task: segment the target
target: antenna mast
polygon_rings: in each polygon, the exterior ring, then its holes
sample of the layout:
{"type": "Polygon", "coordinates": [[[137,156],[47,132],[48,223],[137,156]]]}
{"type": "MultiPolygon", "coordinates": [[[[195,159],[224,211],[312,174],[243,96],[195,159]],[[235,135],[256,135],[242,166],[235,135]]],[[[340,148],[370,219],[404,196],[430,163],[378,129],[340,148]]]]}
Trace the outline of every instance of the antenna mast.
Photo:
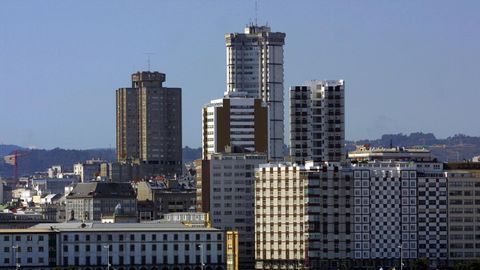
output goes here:
{"type": "Polygon", "coordinates": [[[148,67],[147,71],[150,71],[151,67],[151,55],[153,55],[156,53],[149,52],[144,53],[147,55],[147,69],[148,67]]]}
{"type": "Polygon", "coordinates": [[[255,26],[259,25],[258,24],[257,20],[258,18],[258,2],[259,1],[255,0],[255,26]]]}

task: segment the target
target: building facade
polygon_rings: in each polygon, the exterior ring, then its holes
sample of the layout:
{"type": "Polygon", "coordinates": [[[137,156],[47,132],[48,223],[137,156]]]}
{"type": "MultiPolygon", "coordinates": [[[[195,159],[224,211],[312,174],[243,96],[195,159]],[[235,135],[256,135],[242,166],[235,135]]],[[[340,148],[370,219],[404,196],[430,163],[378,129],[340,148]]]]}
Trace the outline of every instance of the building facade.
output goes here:
{"type": "Polygon", "coordinates": [[[78,183],[66,197],[66,220],[89,221],[98,221],[102,219],[102,216],[112,216],[116,208],[120,205],[124,215],[133,216],[137,216],[136,196],[135,192],[130,183],[89,182],[91,183],[78,183]]]}
{"type": "Polygon", "coordinates": [[[353,227],[352,200],[353,189],[351,188],[353,179],[351,170],[343,170],[338,165],[325,163],[321,164],[308,163],[304,166],[290,163],[261,165],[256,171],[255,188],[255,219],[256,269],[349,269],[349,261],[353,252],[353,227]]]}
{"type": "Polygon", "coordinates": [[[290,149],[291,161],[302,164],[306,161],[311,160],[315,162],[340,162],[345,160],[345,97],[344,93],[345,89],[345,82],[342,80],[329,80],[325,81],[311,81],[302,86],[295,86],[290,88],[290,149]]]}
{"type": "Polygon", "coordinates": [[[250,98],[260,98],[268,104],[268,141],[268,155],[270,160],[283,160],[284,114],[283,86],[284,76],[283,46],[285,43],[285,33],[276,32],[272,32],[269,26],[263,26],[251,25],[246,27],[244,33],[231,33],[226,35],[227,65],[227,92],[245,92],[250,98]]]}
{"type": "MultiPolygon", "coordinates": [[[[195,207],[196,193],[196,189],[179,189],[167,188],[154,182],[147,182],[143,181],[135,184],[137,192],[137,199],[139,204],[151,201],[152,205],[151,213],[152,211],[151,219],[159,219],[163,218],[165,214],[176,212],[184,212],[193,211],[195,207]]],[[[148,219],[147,217],[142,219],[148,219]]]]}
{"type": "Polygon", "coordinates": [[[181,175],[182,171],[182,117],[181,88],[172,88],[164,87],[165,74],[157,72],[137,72],[132,75],[132,88],[121,88],[117,90],[117,159],[121,162],[135,162],[147,165],[149,173],[168,176],[181,175]]]}
{"type": "Polygon", "coordinates": [[[9,230],[5,229],[0,230],[0,267],[14,269],[16,264],[23,269],[55,269],[59,267],[65,268],[73,266],[77,269],[106,269],[108,264],[115,269],[126,269],[171,270],[175,269],[186,270],[199,270],[203,269],[222,270],[226,268],[225,243],[225,235],[223,231],[217,229],[205,227],[189,227],[179,223],[89,223],[51,223],[42,224],[26,229],[9,230]]]}
{"type": "Polygon", "coordinates": [[[241,148],[247,152],[267,152],[268,142],[268,111],[265,103],[260,98],[249,98],[238,92],[234,92],[227,95],[222,99],[213,100],[203,108],[202,112],[203,116],[202,135],[202,158],[207,160],[212,153],[226,152],[226,147],[236,147],[241,148]]]}
{"type": "Polygon", "coordinates": [[[214,227],[229,231],[232,230],[238,232],[238,242],[239,252],[238,257],[240,269],[252,269],[254,266],[254,205],[254,185],[255,169],[261,164],[266,162],[267,158],[266,154],[245,153],[218,153],[212,154],[210,160],[205,160],[201,166],[205,166],[209,169],[198,168],[201,170],[209,172],[197,176],[197,211],[210,213],[212,224],[214,227]],[[208,196],[208,200],[203,198],[208,196]]]}
{"type": "Polygon", "coordinates": [[[480,259],[480,236],[477,229],[480,228],[480,219],[478,215],[480,212],[480,163],[451,163],[446,165],[446,172],[448,180],[448,233],[449,237],[448,248],[450,263],[452,265],[462,262],[474,261],[480,259]]]}

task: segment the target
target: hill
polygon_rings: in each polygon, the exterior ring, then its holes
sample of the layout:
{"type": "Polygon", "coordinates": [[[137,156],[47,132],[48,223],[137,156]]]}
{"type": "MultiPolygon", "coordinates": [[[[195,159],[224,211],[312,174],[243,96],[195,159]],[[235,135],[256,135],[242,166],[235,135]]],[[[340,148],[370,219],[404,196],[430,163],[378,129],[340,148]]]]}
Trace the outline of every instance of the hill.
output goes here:
{"type": "MultiPolygon", "coordinates": [[[[14,145],[0,145],[0,158],[0,177],[13,177],[13,166],[4,163],[3,156],[13,153],[13,151],[17,150],[21,151],[22,155],[19,159],[19,175],[29,175],[35,172],[44,171],[48,168],[54,165],[60,165],[68,171],[72,171],[73,164],[94,158],[97,158],[112,162],[116,160],[116,154],[115,149],[101,149],[79,150],[65,149],[57,148],[49,150],[41,149],[29,149],[14,145]]],[[[191,148],[187,147],[183,148],[183,158],[184,162],[190,162],[201,157],[201,148],[191,148]]]]}
{"type": "Polygon", "coordinates": [[[437,139],[433,133],[426,133],[416,132],[409,135],[401,134],[387,134],[378,139],[372,140],[347,141],[347,151],[351,151],[355,149],[355,145],[369,144],[376,147],[402,146],[407,147],[417,146],[424,147],[430,150],[435,157],[440,161],[446,162],[451,161],[455,161],[468,160],[475,156],[480,155],[480,137],[470,136],[459,134],[443,139],[437,139]]]}

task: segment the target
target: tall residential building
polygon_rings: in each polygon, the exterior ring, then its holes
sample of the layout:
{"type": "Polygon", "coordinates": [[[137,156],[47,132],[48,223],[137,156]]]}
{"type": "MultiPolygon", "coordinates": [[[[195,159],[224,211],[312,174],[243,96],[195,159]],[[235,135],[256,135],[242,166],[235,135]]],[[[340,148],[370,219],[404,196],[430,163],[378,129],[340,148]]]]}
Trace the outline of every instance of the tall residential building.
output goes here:
{"type": "Polygon", "coordinates": [[[290,88],[290,135],[290,155],[293,162],[301,164],[309,160],[316,162],[340,162],[345,160],[345,110],[344,106],[345,102],[345,98],[344,94],[345,84],[344,80],[329,80],[325,81],[311,81],[302,86],[295,86],[290,88]]]}
{"type": "Polygon", "coordinates": [[[256,171],[255,182],[255,249],[256,269],[350,269],[350,261],[353,251],[353,217],[352,198],[353,192],[352,185],[353,179],[351,170],[342,168],[328,163],[316,164],[309,162],[305,165],[301,165],[289,163],[273,163],[261,165],[256,171]]]}
{"type": "Polygon", "coordinates": [[[238,253],[240,269],[253,269],[255,260],[254,255],[254,185],[255,169],[261,164],[267,162],[266,153],[217,153],[211,155],[210,160],[197,160],[197,211],[210,213],[213,227],[225,230],[234,230],[238,232],[239,254],[238,253]]]}
{"type": "Polygon", "coordinates": [[[445,165],[448,182],[448,219],[449,246],[448,248],[450,264],[453,265],[460,262],[477,261],[480,256],[480,236],[479,232],[480,224],[480,164],[476,162],[468,162],[466,163],[449,163],[445,165]]]}
{"type": "Polygon", "coordinates": [[[251,25],[246,27],[244,33],[231,33],[226,35],[227,59],[227,92],[246,92],[249,98],[260,98],[267,103],[269,112],[268,119],[268,125],[269,131],[268,133],[269,145],[268,155],[270,160],[283,160],[283,154],[284,120],[283,81],[284,70],[283,65],[283,46],[285,43],[285,33],[276,32],[272,32],[269,26],[263,26],[251,25]]]}
{"type": "Polygon", "coordinates": [[[119,162],[134,162],[146,165],[150,174],[162,174],[170,176],[182,173],[182,119],[181,88],[172,88],[164,87],[165,74],[157,72],[137,72],[132,75],[132,88],[121,88],[117,90],[117,158],[119,162]]]}
{"type": "Polygon", "coordinates": [[[241,148],[247,152],[267,152],[268,141],[267,137],[268,133],[267,122],[268,124],[268,111],[266,105],[261,99],[255,98],[247,98],[244,93],[237,92],[228,94],[222,99],[213,100],[203,108],[202,143],[202,159],[208,159],[211,154],[216,153],[225,152],[226,147],[234,147],[241,148]]]}
{"type": "Polygon", "coordinates": [[[374,148],[362,150],[354,155],[362,162],[353,163],[354,181],[354,195],[353,199],[354,215],[354,266],[371,268],[386,267],[398,267],[401,257],[406,265],[411,265],[412,261],[418,258],[428,258],[431,267],[441,267],[446,265],[447,259],[447,180],[443,171],[443,164],[433,160],[429,151],[425,150],[396,148],[374,148]],[[368,160],[372,156],[381,158],[377,160],[368,160]]]}

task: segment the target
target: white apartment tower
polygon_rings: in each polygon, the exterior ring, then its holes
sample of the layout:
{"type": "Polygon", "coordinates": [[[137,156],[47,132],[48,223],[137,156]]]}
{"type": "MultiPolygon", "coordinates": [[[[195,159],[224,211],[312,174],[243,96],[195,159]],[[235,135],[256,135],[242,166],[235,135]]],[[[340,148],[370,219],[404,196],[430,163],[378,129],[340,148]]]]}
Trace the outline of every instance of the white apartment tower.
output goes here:
{"type": "Polygon", "coordinates": [[[308,160],[312,160],[316,162],[340,162],[345,160],[345,123],[344,94],[345,84],[344,80],[322,80],[320,81],[310,81],[302,86],[294,86],[290,88],[290,105],[291,109],[290,126],[290,152],[292,161],[301,164],[308,160]]]}
{"type": "Polygon", "coordinates": [[[268,115],[268,155],[270,160],[283,160],[284,117],[283,98],[283,46],[285,43],[285,33],[275,32],[271,32],[270,27],[264,26],[251,25],[246,27],[244,33],[231,33],[226,35],[227,59],[227,92],[246,92],[249,98],[260,98],[267,103],[269,112],[268,115]]]}

